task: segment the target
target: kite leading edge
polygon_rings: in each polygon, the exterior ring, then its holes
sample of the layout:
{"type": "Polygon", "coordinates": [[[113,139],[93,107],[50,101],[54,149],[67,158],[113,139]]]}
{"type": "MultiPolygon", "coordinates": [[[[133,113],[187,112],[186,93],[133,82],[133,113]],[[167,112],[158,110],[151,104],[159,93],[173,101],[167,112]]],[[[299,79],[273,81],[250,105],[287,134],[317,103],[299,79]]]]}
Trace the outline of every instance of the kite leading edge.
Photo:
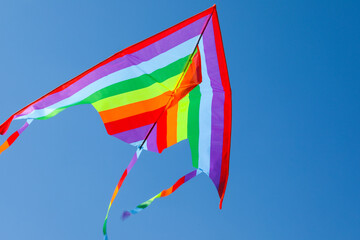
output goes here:
{"type": "Polygon", "coordinates": [[[160,153],[165,149],[183,140],[188,139],[191,151],[192,164],[195,169],[181,178],[170,188],[161,192],[132,210],[123,212],[123,219],[139,212],[149,206],[155,199],[168,196],[183,184],[201,173],[207,174],[217,188],[220,199],[221,210],[228,178],[231,135],[231,92],[223,45],[216,9],[216,5],[176,25],[119,52],[57,88],[15,113],[0,126],[0,134],[4,136],[13,120],[26,120],[25,124],[5,141],[0,147],[0,154],[7,149],[34,120],[44,120],[55,116],[62,111],[74,105],[91,104],[99,113],[108,134],[137,147],[136,152],[120,179],[113,193],[106,215],[103,228],[103,236],[107,239],[107,222],[110,209],[123,182],[144,149],[160,153]]]}

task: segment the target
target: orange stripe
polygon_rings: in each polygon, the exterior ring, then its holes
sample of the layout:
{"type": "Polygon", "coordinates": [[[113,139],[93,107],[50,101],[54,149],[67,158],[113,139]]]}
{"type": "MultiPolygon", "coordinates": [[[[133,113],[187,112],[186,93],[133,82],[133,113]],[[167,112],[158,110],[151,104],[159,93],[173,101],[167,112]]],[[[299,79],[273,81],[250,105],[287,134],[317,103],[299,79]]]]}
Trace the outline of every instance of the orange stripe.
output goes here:
{"type": "Polygon", "coordinates": [[[173,192],[172,189],[174,187],[169,187],[171,188],[162,191],[161,193],[161,197],[165,197],[169,195],[173,192]]]}
{"type": "Polygon", "coordinates": [[[0,154],[4,151],[9,147],[9,145],[7,141],[5,141],[0,147],[0,154]]]}
{"type": "Polygon", "coordinates": [[[178,103],[167,110],[167,147],[171,146],[177,143],[177,121],[178,103]]]}
{"type": "Polygon", "coordinates": [[[111,206],[119,190],[118,186],[117,185],[113,193],[110,203],[111,206]]]}
{"type": "Polygon", "coordinates": [[[104,111],[100,112],[99,113],[104,123],[116,121],[125,118],[137,115],[158,109],[166,105],[170,96],[171,96],[171,92],[169,91],[163,94],[153,98],[143,101],[134,103],[119,107],[104,111]]]}

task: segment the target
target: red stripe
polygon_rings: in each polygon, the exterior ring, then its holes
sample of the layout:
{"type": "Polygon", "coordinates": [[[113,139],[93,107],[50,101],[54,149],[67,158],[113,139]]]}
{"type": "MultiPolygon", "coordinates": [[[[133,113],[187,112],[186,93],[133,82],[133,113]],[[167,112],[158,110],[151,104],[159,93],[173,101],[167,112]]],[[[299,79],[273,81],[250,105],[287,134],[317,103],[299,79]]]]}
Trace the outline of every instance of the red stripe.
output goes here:
{"type": "Polygon", "coordinates": [[[104,124],[107,131],[109,135],[114,135],[114,134],[130,130],[144,126],[154,123],[158,118],[164,110],[164,107],[158,109],[133,116],[115,121],[106,123],[104,124]]]}
{"type": "Polygon", "coordinates": [[[126,169],[123,174],[120,180],[119,181],[117,186],[119,190],[120,189],[122,184],[125,179],[127,175],[127,169],[126,169]]]}
{"type": "Polygon", "coordinates": [[[226,189],[229,171],[230,146],[231,140],[231,116],[232,114],[231,92],[229,79],[227,67],[222,39],[217,13],[215,8],[215,12],[213,16],[213,22],[215,39],[220,73],[223,87],[225,92],[224,113],[224,134],[223,139],[222,162],[220,180],[218,191],[220,198],[221,198],[219,207],[222,208],[222,203],[226,189]]]}
{"type": "Polygon", "coordinates": [[[6,133],[14,117],[14,115],[13,115],[1,125],[0,126],[0,134],[3,135],[6,133]]]}
{"type": "Polygon", "coordinates": [[[192,17],[185,20],[161,32],[148,38],[121,51],[113,56],[118,58],[127,54],[130,54],[148,46],[158,41],[163,38],[164,38],[173,33],[200,19],[207,15],[211,14],[212,11],[215,6],[212,7],[202,12],[197,14],[192,17]]]}
{"type": "Polygon", "coordinates": [[[157,144],[159,153],[161,153],[167,146],[167,111],[165,111],[160,118],[157,123],[157,144]]]}
{"type": "Polygon", "coordinates": [[[14,132],[7,140],[7,141],[9,145],[9,146],[13,144],[12,143],[19,137],[19,135],[18,131],[14,132]]]}
{"type": "Polygon", "coordinates": [[[178,180],[173,186],[172,190],[173,192],[177,190],[177,188],[178,188],[183,184],[185,183],[185,176],[184,176],[178,180]]]}
{"type": "Polygon", "coordinates": [[[169,35],[177,31],[198,20],[207,15],[211,14],[215,5],[214,6],[183,21],[163,31],[144,40],[126,48],[103,61],[91,68],[74,78],[56,88],[42,97],[31,103],[14,114],[17,115],[21,113],[28,107],[38,102],[46,97],[62,90],[73,84],[75,82],[82,78],[89,73],[112,61],[125,55],[133,53],[152,44],[169,35]]]}

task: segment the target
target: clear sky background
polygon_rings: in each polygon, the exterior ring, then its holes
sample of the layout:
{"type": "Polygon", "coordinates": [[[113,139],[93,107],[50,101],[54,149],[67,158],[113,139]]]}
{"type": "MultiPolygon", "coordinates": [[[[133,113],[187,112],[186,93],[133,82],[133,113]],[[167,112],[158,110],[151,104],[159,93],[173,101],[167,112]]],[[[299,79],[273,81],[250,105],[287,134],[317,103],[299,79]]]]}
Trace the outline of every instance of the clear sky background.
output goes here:
{"type": "MultiPolygon", "coordinates": [[[[203,174],[186,184],[170,197],[159,200],[146,210],[124,222],[120,221],[122,211],[133,207],[173,184],[177,179],[192,169],[188,142],[182,142],[159,154],[144,152],[126,180],[110,213],[108,229],[110,239],[212,239],[261,240],[360,239],[360,98],[360,21],[359,1],[227,1],[217,1],[218,11],[233,94],[233,125],[229,180],[222,211],[218,209],[219,198],[210,180],[203,174]]],[[[102,225],[113,189],[136,149],[107,134],[98,114],[91,106],[83,105],[71,108],[46,121],[35,121],[11,148],[0,156],[0,239],[9,240],[31,239],[44,240],[95,240],[102,239],[102,225]]],[[[61,84],[122,49],[171,26],[213,5],[214,1],[89,1],[2,1],[0,11],[0,122],[4,121],[14,112],[61,84]]],[[[16,122],[5,137],[0,138],[1,142],[24,123],[16,122]]]]}

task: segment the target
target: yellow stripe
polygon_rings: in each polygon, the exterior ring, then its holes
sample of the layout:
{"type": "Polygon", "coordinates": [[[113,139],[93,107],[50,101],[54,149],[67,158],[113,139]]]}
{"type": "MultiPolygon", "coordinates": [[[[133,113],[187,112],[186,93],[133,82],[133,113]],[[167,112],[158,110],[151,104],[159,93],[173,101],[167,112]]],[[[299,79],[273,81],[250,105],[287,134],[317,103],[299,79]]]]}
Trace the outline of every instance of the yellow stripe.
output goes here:
{"type": "Polygon", "coordinates": [[[189,102],[189,94],[188,94],[178,102],[178,114],[177,133],[177,141],[179,142],[187,138],[187,127],[189,102]]]}
{"type": "MultiPolygon", "coordinates": [[[[102,99],[92,104],[98,112],[104,111],[129,104],[146,100],[160,95],[169,90],[158,86],[158,84],[152,84],[151,86],[137,90],[117,95],[103,99],[102,99]]],[[[161,83],[170,89],[173,89],[182,73],[168,79],[161,83]]]]}
{"type": "Polygon", "coordinates": [[[119,190],[118,186],[117,185],[114,191],[113,195],[111,199],[109,209],[112,204],[119,190]]]}

